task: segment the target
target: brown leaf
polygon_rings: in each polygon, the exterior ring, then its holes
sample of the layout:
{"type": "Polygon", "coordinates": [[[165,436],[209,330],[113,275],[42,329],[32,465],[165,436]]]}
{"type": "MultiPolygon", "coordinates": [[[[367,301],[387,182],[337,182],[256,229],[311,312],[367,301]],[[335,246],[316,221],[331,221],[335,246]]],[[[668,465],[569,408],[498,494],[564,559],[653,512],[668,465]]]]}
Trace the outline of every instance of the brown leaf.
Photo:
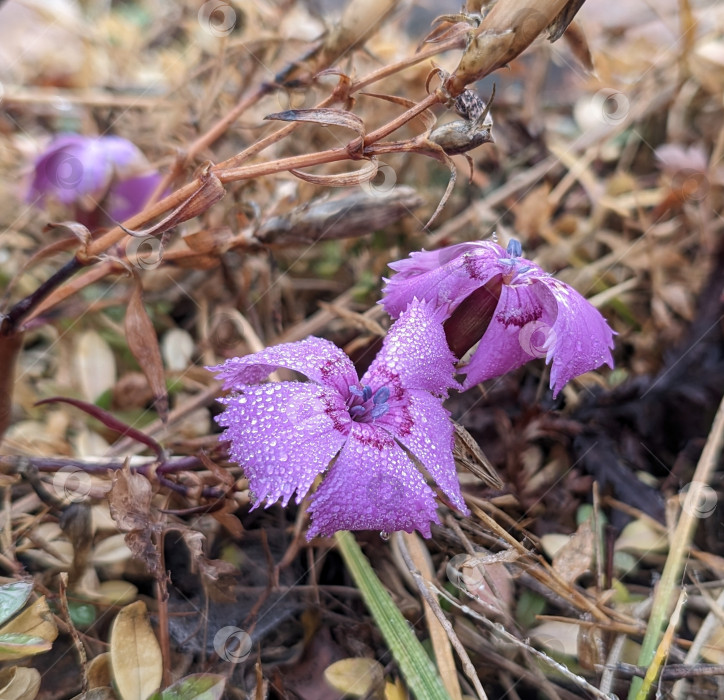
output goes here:
{"type": "Polygon", "coordinates": [[[58,634],[58,629],[44,595],[43,595],[0,629],[0,634],[22,634],[40,638],[48,642],[53,642],[58,634]]]}
{"type": "Polygon", "coordinates": [[[141,559],[146,565],[154,578],[159,579],[163,577],[160,554],[153,542],[152,535],[159,531],[159,525],[153,521],[150,514],[152,491],[151,484],[143,475],[131,472],[127,462],[124,468],[115,473],[112,487],[108,494],[110,514],[120,531],[126,533],[125,542],[135,557],[141,559]]]}
{"type": "Polygon", "coordinates": [[[233,513],[238,509],[238,505],[232,498],[227,498],[224,503],[221,509],[212,511],[211,516],[221,524],[234,538],[238,539],[243,535],[244,529],[242,524],[238,517],[233,513]]]}
{"type": "Polygon", "coordinates": [[[34,700],[38,693],[40,686],[41,678],[40,674],[36,669],[14,666],[0,671],[0,697],[4,700],[34,700]]]}
{"type": "Polygon", "coordinates": [[[89,691],[76,696],[71,700],[119,700],[111,687],[102,687],[88,690],[89,691]]]}
{"type": "Polygon", "coordinates": [[[193,562],[198,568],[199,572],[210,581],[217,581],[220,577],[234,575],[238,574],[238,569],[231,564],[222,560],[211,560],[206,557],[203,550],[203,545],[206,539],[204,535],[199,531],[186,528],[173,528],[182,533],[182,537],[188,548],[193,562]]]}
{"type": "Polygon", "coordinates": [[[107,341],[95,330],[90,329],[81,334],[76,343],[74,361],[83,398],[90,402],[94,402],[104,393],[114,386],[117,374],[115,357],[113,351],[107,341]]]}
{"type": "Polygon", "coordinates": [[[98,585],[96,594],[99,602],[111,605],[125,605],[130,603],[137,599],[138,595],[138,589],[132,584],[123,580],[108,580],[102,582],[98,585]]]}
{"type": "Polygon", "coordinates": [[[55,230],[58,233],[68,233],[74,236],[80,241],[84,248],[91,242],[92,236],[88,228],[80,223],[73,221],[67,221],[58,223],[50,222],[44,227],[44,231],[51,231],[55,230]]]}
{"type": "Polygon", "coordinates": [[[471,558],[469,567],[462,567],[461,572],[469,592],[484,609],[486,614],[494,617],[507,616],[513,603],[513,582],[512,577],[504,562],[485,562],[471,558]]]}
{"type": "Polygon", "coordinates": [[[155,400],[155,405],[161,419],[166,422],[168,415],[168,396],[166,391],[165,374],[156,332],[143,304],[141,280],[136,277],[136,283],[127,307],[125,318],[125,328],[129,348],[145,375],[152,390],[155,400]]]}
{"type": "Polygon", "coordinates": [[[174,210],[158,223],[145,229],[139,230],[131,230],[120,226],[128,235],[138,238],[144,238],[150,236],[157,236],[186,221],[202,214],[225,195],[225,190],[219,178],[211,172],[211,164],[207,163],[203,167],[201,174],[199,175],[200,183],[199,187],[184,201],[174,210]]]}
{"type": "Polygon", "coordinates": [[[500,490],[504,484],[497,472],[471,434],[460,424],[453,422],[454,432],[454,440],[453,455],[457,464],[463,467],[478,477],[487,485],[500,490]]]}
{"type": "Polygon", "coordinates": [[[8,335],[0,334],[0,371],[0,441],[10,422],[13,394],[15,383],[15,367],[18,354],[22,347],[23,333],[12,333],[8,335]]]}
{"type": "Polygon", "coordinates": [[[199,454],[199,458],[202,463],[219,481],[221,483],[228,487],[233,486],[235,480],[231,473],[228,470],[221,467],[208,457],[208,455],[203,452],[199,454]]]}
{"type": "Polygon", "coordinates": [[[160,647],[149,622],[146,606],[143,601],[138,601],[121,609],[113,623],[110,636],[110,646],[111,666],[115,685],[122,700],[143,700],[160,687],[162,679],[162,657],[160,647]]]}
{"type": "Polygon", "coordinates": [[[370,191],[366,188],[344,193],[339,196],[312,201],[284,215],[272,217],[263,223],[255,233],[255,238],[265,243],[314,243],[320,241],[366,235],[385,228],[421,205],[423,200],[412,187],[397,185],[388,191],[370,191]]]}
{"type": "Polygon", "coordinates": [[[359,136],[364,137],[365,133],[364,121],[358,116],[351,112],[335,109],[320,108],[316,109],[293,109],[278,113],[271,114],[266,116],[264,120],[274,120],[318,123],[327,126],[340,126],[355,131],[359,136]]]}
{"type": "Polygon", "coordinates": [[[589,520],[586,520],[558,551],[553,559],[553,567],[560,576],[567,582],[572,584],[582,575],[591,569],[594,553],[595,537],[589,520]]]}
{"type": "Polygon", "coordinates": [[[379,662],[373,659],[362,657],[339,660],[326,668],[324,674],[325,680],[336,690],[345,695],[351,695],[355,697],[365,696],[380,699],[384,697],[384,668],[379,662]]]}
{"type": "Polygon", "coordinates": [[[112,487],[108,494],[110,514],[119,529],[125,532],[150,528],[152,524],[150,517],[150,512],[152,489],[150,482],[140,474],[131,472],[127,462],[114,476],[112,487]]]}
{"type": "Polygon", "coordinates": [[[297,169],[291,169],[290,172],[297,177],[307,182],[320,185],[332,187],[348,187],[360,185],[373,179],[377,173],[379,165],[376,158],[372,158],[358,171],[324,175],[317,175],[305,173],[297,169]]]}
{"type": "Polygon", "coordinates": [[[547,29],[547,34],[548,38],[552,43],[556,41],[569,30],[574,17],[585,1],[586,0],[569,0],[561,12],[551,23],[547,29]]]}
{"type": "MultiPolygon", "coordinates": [[[[462,700],[462,693],[457,676],[454,656],[451,643],[447,632],[424,597],[422,603],[435,662],[450,700],[462,700]]],[[[394,549],[406,547],[413,565],[427,581],[434,580],[436,572],[429,551],[417,533],[399,533],[393,540],[394,549]]]]}
{"type": "Polygon", "coordinates": [[[563,36],[566,43],[573,54],[585,70],[590,73],[594,70],[593,60],[588,42],[583,30],[578,22],[574,21],[567,27],[563,36]]]}
{"type": "Polygon", "coordinates": [[[86,669],[86,673],[89,689],[108,687],[111,685],[110,653],[106,652],[96,656],[88,662],[86,669]]]}

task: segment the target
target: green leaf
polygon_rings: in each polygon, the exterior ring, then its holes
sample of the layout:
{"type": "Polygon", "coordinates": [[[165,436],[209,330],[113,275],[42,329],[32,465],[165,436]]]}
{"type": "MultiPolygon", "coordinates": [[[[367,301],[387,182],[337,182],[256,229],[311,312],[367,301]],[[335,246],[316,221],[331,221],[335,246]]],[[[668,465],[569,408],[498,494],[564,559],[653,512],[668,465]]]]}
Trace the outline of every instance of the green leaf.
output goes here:
{"type": "Polygon", "coordinates": [[[377,577],[353,536],[349,531],[335,533],[335,538],[340,552],[361,593],[366,605],[370,611],[390,650],[397,662],[411,692],[420,700],[450,700],[435,666],[387,591],[377,577]]]}
{"type": "Polygon", "coordinates": [[[523,629],[529,629],[535,624],[537,615],[542,614],[547,604],[545,598],[537,594],[527,590],[523,590],[520,595],[517,603],[515,617],[517,621],[523,629]]]}
{"type": "Polygon", "coordinates": [[[0,625],[17,613],[26,603],[32,591],[32,582],[24,581],[18,581],[0,586],[0,625]]]}
{"type": "Polygon", "coordinates": [[[206,674],[195,674],[184,677],[164,690],[153,693],[147,700],[219,700],[223,694],[226,678],[220,675],[206,674]]]}
{"type": "Polygon", "coordinates": [[[96,619],[96,609],[94,605],[86,603],[69,602],[68,607],[70,616],[73,623],[78,629],[87,629],[96,619]]]}
{"type": "Polygon", "coordinates": [[[40,637],[23,634],[11,633],[9,634],[0,634],[0,661],[16,659],[45,652],[51,649],[52,643],[40,637]]]}

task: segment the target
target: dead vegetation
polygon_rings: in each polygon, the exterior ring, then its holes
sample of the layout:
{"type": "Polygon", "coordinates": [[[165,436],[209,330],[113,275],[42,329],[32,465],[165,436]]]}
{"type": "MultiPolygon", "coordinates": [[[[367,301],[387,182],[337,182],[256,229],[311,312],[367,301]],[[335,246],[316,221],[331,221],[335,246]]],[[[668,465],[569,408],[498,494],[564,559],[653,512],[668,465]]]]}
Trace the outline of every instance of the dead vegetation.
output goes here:
{"type": "Polygon", "coordinates": [[[486,453],[460,447],[460,462],[477,464],[478,473],[459,472],[471,519],[446,511],[432,539],[360,533],[356,537],[397,606],[429,648],[450,697],[528,698],[633,697],[720,697],[724,681],[724,554],[721,543],[721,399],[724,392],[724,225],[724,11],[714,2],[615,3],[587,0],[561,41],[571,8],[581,3],[499,1],[482,25],[456,15],[457,3],[351,2],[344,14],[320,1],[59,3],[51,8],[29,0],[8,0],[0,6],[0,199],[3,308],[0,327],[1,510],[0,595],[1,698],[142,700],[182,679],[176,698],[406,698],[406,682],[331,540],[306,541],[304,508],[251,510],[248,484],[217,439],[218,385],[203,367],[313,334],[331,339],[364,366],[390,322],[377,302],[387,263],[415,251],[486,237],[519,238],[527,255],[590,298],[616,330],[616,370],[583,375],[552,401],[542,361],[453,398],[447,407],[486,453]],[[150,205],[120,226],[91,220],[100,202],[34,207],[23,200],[34,158],[57,132],[116,134],[134,142],[164,177],[150,205]],[[477,121],[452,100],[469,85],[490,110],[477,121]],[[503,480],[479,478],[488,458],[503,480]],[[470,151],[449,138],[475,141],[470,151]]]}

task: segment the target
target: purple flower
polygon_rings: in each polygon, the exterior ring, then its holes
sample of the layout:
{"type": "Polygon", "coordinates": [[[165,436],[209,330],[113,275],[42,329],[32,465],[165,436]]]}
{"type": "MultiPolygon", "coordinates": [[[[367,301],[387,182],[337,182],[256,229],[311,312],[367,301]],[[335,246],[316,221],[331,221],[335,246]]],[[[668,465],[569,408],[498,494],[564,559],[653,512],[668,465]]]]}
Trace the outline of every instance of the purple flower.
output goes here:
{"type": "MultiPolygon", "coordinates": [[[[574,289],[544,272],[538,265],[520,256],[521,248],[517,241],[512,241],[506,250],[491,240],[456,245],[436,251],[411,253],[410,258],[391,263],[390,267],[397,272],[386,284],[382,304],[394,319],[413,297],[432,302],[449,317],[456,311],[473,317],[487,314],[488,325],[463,350],[480,338],[479,346],[463,371],[466,375],[464,389],[517,368],[534,358],[545,357],[548,364],[552,361],[550,384],[555,396],[570,379],[605,364],[612,368],[613,333],[600,313],[574,289]]],[[[455,339],[448,335],[450,346],[456,349],[455,339]]]]}
{"type": "Polygon", "coordinates": [[[320,474],[327,472],[311,500],[312,521],[307,537],[332,534],[338,530],[418,531],[429,538],[431,521],[439,523],[433,492],[416,466],[416,461],[434,479],[456,508],[468,515],[459,487],[452,453],[453,428],[442,402],[449,388],[457,386],[453,376],[455,359],[446,344],[441,314],[415,299],[390,329],[382,349],[360,381],[349,357],[331,342],[313,336],[302,341],[274,346],[249,356],[233,358],[210,370],[236,393],[221,400],[227,407],[217,419],[230,443],[230,457],[244,469],[257,505],[266,500],[267,506],[279,500],[286,505],[295,493],[298,504],[320,474]],[[301,373],[311,381],[257,384],[280,366],[301,373]]]}
{"type": "Polygon", "coordinates": [[[88,137],[66,133],[55,138],[48,147],[36,160],[31,184],[26,197],[27,201],[35,201],[42,205],[47,198],[53,198],[66,205],[78,204],[87,197],[99,201],[106,197],[109,218],[118,221],[123,221],[141,210],[160,181],[160,175],[152,169],[142,152],[132,143],[123,138],[114,136],[88,137]]]}

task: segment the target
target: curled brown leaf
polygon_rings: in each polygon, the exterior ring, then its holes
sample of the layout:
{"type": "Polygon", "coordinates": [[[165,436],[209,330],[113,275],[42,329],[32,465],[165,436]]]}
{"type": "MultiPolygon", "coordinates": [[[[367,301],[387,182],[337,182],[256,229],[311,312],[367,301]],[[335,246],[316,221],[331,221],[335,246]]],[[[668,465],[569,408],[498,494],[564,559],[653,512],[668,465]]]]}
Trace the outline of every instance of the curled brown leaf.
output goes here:
{"type": "Polygon", "coordinates": [[[130,350],[143,372],[151,388],[155,401],[155,406],[161,418],[165,423],[168,417],[169,404],[165,381],[165,375],[161,353],[156,332],[143,304],[142,293],[142,286],[140,280],[137,276],[135,283],[125,314],[125,328],[128,345],[130,350]]]}

